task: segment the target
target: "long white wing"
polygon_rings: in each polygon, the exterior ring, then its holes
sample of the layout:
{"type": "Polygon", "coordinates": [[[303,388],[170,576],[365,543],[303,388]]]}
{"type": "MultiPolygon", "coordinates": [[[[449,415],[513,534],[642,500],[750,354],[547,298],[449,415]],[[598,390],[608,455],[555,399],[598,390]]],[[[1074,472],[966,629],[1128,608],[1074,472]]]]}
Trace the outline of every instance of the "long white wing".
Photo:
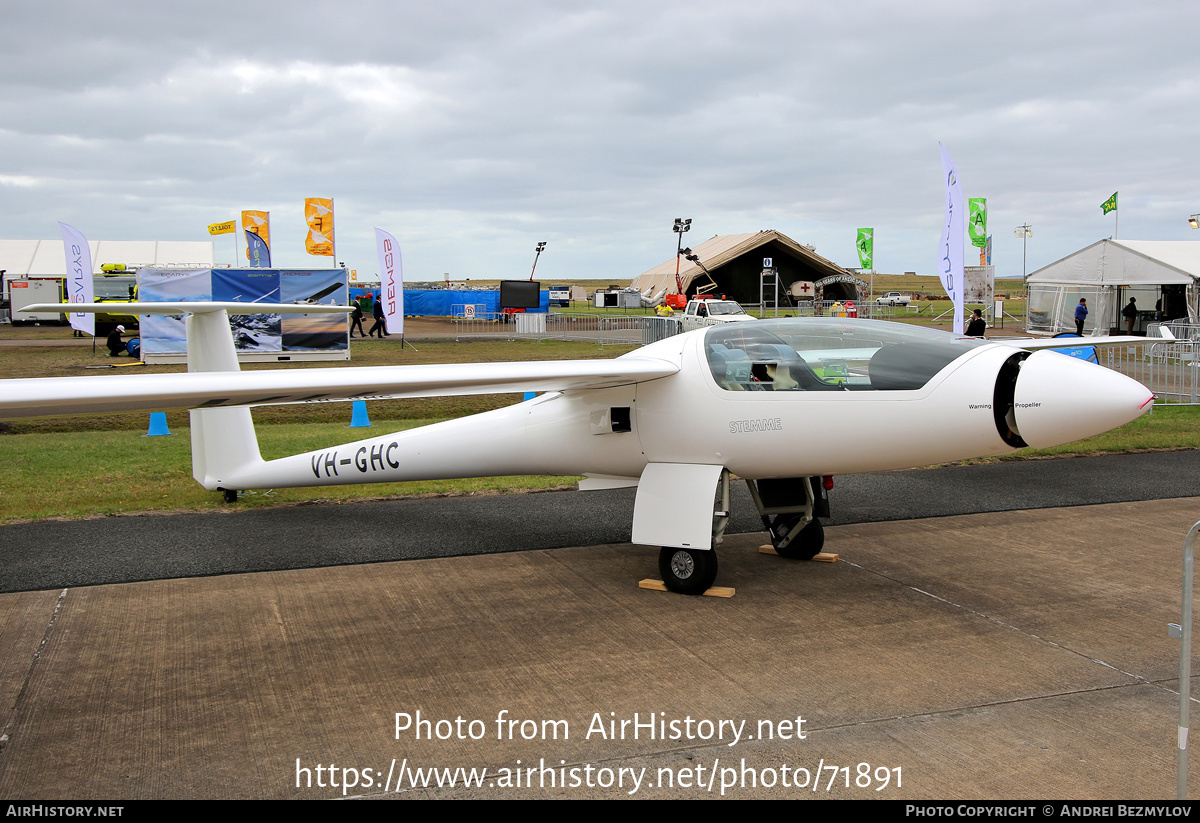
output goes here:
{"type": "Polygon", "coordinates": [[[661,378],[678,372],[678,365],[658,358],[627,356],[611,360],[600,360],[296,369],[292,370],[20,379],[0,381],[0,419],[82,413],[275,404],[360,399],[377,399],[537,391],[561,391],[609,387],[661,378]]]}
{"type": "Polygon", "coordinates": [[[282,313],[293,314],[347,313],[353,311],[353,306],[316,306],[312,304],[277,303],[199,302],[174,301],[170,302],[107,303],[66,303],[29,305],[17,312],[109,313],[117,310],[124,314],[141,316],[191,314],[223,310],[228,314],[244,314],[282,313]]]}
{"type": "Polygon", "coordinates": [[[1029,338],[989,338],[989,342],[1001,343],[1023,349],[1032,350],[1120,345],[1127,344],[1143,344],[1149,342],[1164,342],[1159,338],[1153,338],[1133,336],[1106,336],[1104,337],[1064,337],[1039,339],[1029,338]]]}

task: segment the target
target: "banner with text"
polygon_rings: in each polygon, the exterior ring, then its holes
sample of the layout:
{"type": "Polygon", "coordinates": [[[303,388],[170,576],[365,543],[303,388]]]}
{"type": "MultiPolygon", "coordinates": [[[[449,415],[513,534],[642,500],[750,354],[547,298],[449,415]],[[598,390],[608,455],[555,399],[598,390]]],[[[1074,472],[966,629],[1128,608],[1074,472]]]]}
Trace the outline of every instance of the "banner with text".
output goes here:
{"type": "MultiPolygon", "coordinates": [[[[257,235],[269,249],[270,245],[270,239],[269,212],[265,211],[245,210],[241,214],[241,221],[243,230],[257,235]]],[[[246,251],[247,259],[251,259],[251,251],[248,244],[246,251]]]]}
{"type": "Polygon", "coordinates": [[[247,255],[249,259],[251,267],[260,268],[271,268],[271,260],[269,248],[266,242],[259,236],[250,230],[246,230],[245,234],[247,245],[247,255]]]}
{"type": "MultiPolygon", "coordinates": [[[[67,302],[78,303],[94,303],[94,287],[91,254],[88,242],[78,230],[60,221],[59,225],[63,240],[66,264],[66,276],[67,302]]],[[[91,313],[71,313],[69,317],[71,327],[90,336],[95,336],[95,315],[91,313]]]]}
{"type": "Polygon", "coordinates": [[[398,242],[391,234],[379,228],[375,228],[380,272],[380,298],[382,303],[387,332],[403,334],[404,312],[404,294],[402,261],[398,242]]]}
{"type": "Polygon", "coordinates": [[[860,269],[873,269],[873,228],[859,228],[857,231],[857,239],[856,243],[860,264],[860,269]]]}
{"type": "Polygon", "coordinates": [[[987,244],[987,203],[986,198],[970,198],[969,203],[969,209],[970,217],[968,229],[972,244],[977,247],[982,248],[987,244]]]}
{"type": "Polygon", "coordinates": [[[946,292],[953,304],[953,331],[961,336],[964,332],[963,299],[964,234],[963,193],[955,164],[945,147],[939,142],[945,187],[946,215],[939,243],[937,261],[937,271],[946,292]]]}

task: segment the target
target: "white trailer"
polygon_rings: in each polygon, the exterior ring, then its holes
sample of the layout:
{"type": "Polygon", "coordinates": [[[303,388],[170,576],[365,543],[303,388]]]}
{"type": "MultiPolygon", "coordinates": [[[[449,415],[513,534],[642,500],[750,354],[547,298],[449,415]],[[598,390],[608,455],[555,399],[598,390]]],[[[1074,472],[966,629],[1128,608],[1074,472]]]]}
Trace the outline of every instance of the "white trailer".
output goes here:
{"type": "Polygon", "coordinates": [[[60,312],[47,312],[19,313],[26,305],[62,303],[63,278],[49,277],[21,277],[6,280],[5,284],[10,308],[10,316],[14,324],[41,322],[65,322],[65,315],[60,312]]]}

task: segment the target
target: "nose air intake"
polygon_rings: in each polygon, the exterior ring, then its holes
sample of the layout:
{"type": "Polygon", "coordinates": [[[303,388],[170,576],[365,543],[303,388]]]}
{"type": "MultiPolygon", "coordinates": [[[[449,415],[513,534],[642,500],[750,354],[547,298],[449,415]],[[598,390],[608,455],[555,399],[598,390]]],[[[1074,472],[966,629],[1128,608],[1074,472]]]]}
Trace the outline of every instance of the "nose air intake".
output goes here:
{"type": "MultiPolygon", "coordinates": [[[[1085,438],[1111,430],[1134,420],[1150,408],[1153,394],[1142,384],[1113,370],[1055,352],[1043,349],[1017,361],[1018,373],[1013,384],[1011,419],[1013,433],[1026,445],[1043,448],[1085,438]]],[[[1019,354],[1004,363],[997,385],[997,400],[1007,371],[1019,354]]],[[[997,404],[996,409],[998,427],[1000,412],[997,404]]]]}
{"type": "Polygon", "coordinates": [[[1013,448],[1022,448],[1028,445],[1018,432],[1015,416],[1015,395],[1017,380],[1022,362],[1029,356],[1029,352],[1019,352],[1008,358],[1002,366],[997,376],[992,407],[998,433],[1007,445],[1013,448]]]}

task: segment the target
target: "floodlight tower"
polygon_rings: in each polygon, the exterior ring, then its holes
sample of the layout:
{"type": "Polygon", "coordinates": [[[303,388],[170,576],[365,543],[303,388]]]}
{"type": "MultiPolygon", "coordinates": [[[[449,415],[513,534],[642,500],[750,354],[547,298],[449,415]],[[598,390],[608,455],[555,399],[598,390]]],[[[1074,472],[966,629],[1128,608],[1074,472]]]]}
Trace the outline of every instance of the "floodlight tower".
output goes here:
{"type": "Polygon", "coordinates": [[[678,294],[682,295],[684,291],[680,281],[680,256],[682,249],[682,238],[684,233],[690,230],[692,219],[675,218],[673,230],[678,235],[676,264],[677,262],[677,268],[675,277],[678,294]]]}
{"type": "Polygon", "coordinates": [[[1026,312],[1028,312],[1028,290],[1026,278],[1027,239],[1032,237],[1032,230],[1031,226],[1027,224],[1023,224],[1015,229],[1015,236],[1022,239],[1023,247],[1023,289],[1026,302],[1026,312]]]}
{"type": "Polygon", "coordinates": [[[529,280],[532,281],[536,270],[536,266],[541,253],[547,245],[546,241],[539,241],[536,246],[535,253],[535,258],[529,280]]]}

